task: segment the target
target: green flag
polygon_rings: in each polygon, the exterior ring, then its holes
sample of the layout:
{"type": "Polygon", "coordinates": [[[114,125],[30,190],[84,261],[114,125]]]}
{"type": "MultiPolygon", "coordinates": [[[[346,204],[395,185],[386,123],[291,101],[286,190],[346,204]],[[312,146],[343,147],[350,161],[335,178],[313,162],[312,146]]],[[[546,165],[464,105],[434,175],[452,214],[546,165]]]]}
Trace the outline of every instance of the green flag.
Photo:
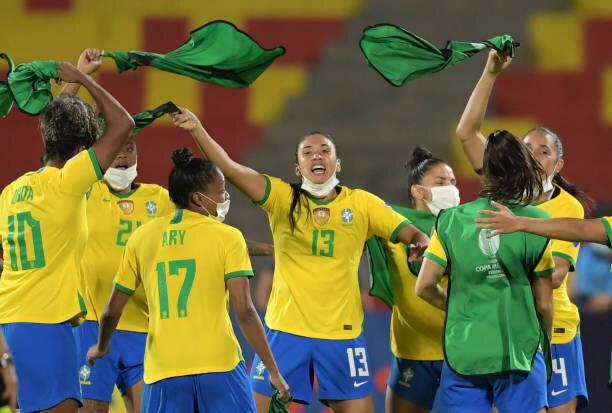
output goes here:
{"type": "Polygon", "coordinates": [[[213,21],[191,32],[189,39],[180,47],[166,54],[160,54],[141,51],[122,51],[108,52],[104,55],[114,59],[119,73],[129,69],[135,69],[141,66],[151,66],[161,70],[189,77],[204,82],[226,87],[236,88],[247,87],[272,64],[275,59],[285,53],[283,46],[270,49],[264,49],[251,37],[246,33],[238,29],[231,23],[224,21],[213,21]]]}
{"type": "Polygon", "coordinates": [[[8,74],[12,72],[14,65],[13,61],[8,55],[4,53],[0,53],[0,58],[6,60],[8,67],[7,80],[0,81],[0,118],[6,117],[11,110],[13,105],[13,101],[12,97],[8,88],[8,74]]]}
{"type": "Polygon", "coordinates": [[[494,37],[481,42],[466,42],[448,41],[445,48],[439,49],[428,41],[394,25],[388,24],[381,24],[365,28],[360,43],[360,47],[368,62],[382,77],[394,86],[398,87],[407,82],[429,74],[432,74],[455,65],[477,53],[488,48],[493,48],[499,51],[506,51],[512,58],[520,44],[513,41],[512,37],[506,34],[494,37]]]}
{"type": "MultiPolygon", "coordinates": [[[[129,136],[129,140],[133,139],[147,126],[165,114],[170,114],[180,112],[180,109],[172,102],[167,102],[154,109],[136,114],[131,116],[136,123],[129,136]]],[[[105,119],[101,116],[99,116],[98,121],[101,131],[106,130],[106,124],[105,119]]]]}
{"type": "Polygon", "coordinates": [[[289,406],[292,400],[292,398],[286,401],[280,400],[280,394],[277,389],[273,395],[271,400],[269,409],[267,413],[289,413],[289,406]]]}
{"type": "Polygon", "coordinates": [[[50,79],[57,79],[59,75],[59,69],[55,61],[35,61],[15,66],[11,58],[6,53],[0,53],[0,57],[8,62],[8,74],[5,81],[0,81],[0,117],[6,117],[11,110],[14,102],[25,113],[31,115],[37,115],[43,111],[53,98],[51,91],[50,79]]]}

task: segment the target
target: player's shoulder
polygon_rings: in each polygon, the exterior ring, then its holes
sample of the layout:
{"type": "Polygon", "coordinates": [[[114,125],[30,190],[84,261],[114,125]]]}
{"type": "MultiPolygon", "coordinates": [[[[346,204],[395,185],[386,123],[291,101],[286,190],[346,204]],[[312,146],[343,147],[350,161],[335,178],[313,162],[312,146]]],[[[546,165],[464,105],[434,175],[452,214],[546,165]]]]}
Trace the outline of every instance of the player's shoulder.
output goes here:
{"type": "Polygon", "coordinates": [[[527,205],[514,210],[515,214],[531,218],[550,218],[550,213],[543,209],[536,207],[538,206],[527,205]]]}
{"type": "Polygon", "coordinates": [[[583,205],[581,204],[579,200],[568,192],[561,188],[560,187],[560,192],[557,198],[558,198],[560,207],[565,215],[565,217],[584,218],[584,214],[585,214],[583,205]]]}
{"type": "Polygon", "coordinates": [[[136,192],[140,192],[144,195],[168,196],[168,190],[162,186],[154,183],[139,183],[139,190],[136,192]]]}

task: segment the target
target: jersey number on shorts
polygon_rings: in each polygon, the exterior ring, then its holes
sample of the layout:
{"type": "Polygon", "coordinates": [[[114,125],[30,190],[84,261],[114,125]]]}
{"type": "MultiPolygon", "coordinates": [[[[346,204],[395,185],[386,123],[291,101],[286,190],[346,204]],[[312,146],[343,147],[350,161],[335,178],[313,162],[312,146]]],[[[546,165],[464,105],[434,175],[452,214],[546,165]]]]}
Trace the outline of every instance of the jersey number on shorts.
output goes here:
{"type": "Polygon", "coordinates": [[[335,234],[333,230],[313,230],[312,255],[318,256],[333,257],[334,253],[334,238],[335,234]]]}
{"type": "Polygon", "coordinates": [[[551,359],[553,372],[556,374],[561,374],[562,384],[566,388],[568,384],[566,368],[565,363],[565,359],[563,358],[560,358],[556,359],[551,359]]]}
{"type": "Polygon", "coordinates": [[[188,317],[187,307],[189,295],[194,281],[196,270],[196,261],[193,259],[175,260],[167,262],[161,262],[157,264],[158,287],[160,306],[160,319],[166,319],[170,318],[170,312],[167,281],[167,273],[166,268],[168,267],[170,276],[178,276],[181,269],[185,270],[184,273],[184,278],[178,299],[177,308],[178,318],[188,317]]]}
{"type": "Polygon", "coordinates": [[[133,229],[133,221],[124,219],[120,219],[119,225],[123,227],[118,230],[116,241],[116,245],[121,246],[125,246],[129,237],[133,231],[135,229],[141,226],[141,221],[135,221],[136,225],[133,229]]]}
{"type": "Polygon", "coordinates": [[[34,219],[29,211],[8,216],[8,234],[7,238],[11,260],[11,270],[18,271],[20,263],[21,270],[27,270],[44,267],[46,262],[44,254],[40,222],[34,219]],[[26,227],[29,227],[32,239],[31,243],[26,242],[26,227]],[[33,246],[33,259],[29,259],[28,246],[33,246]],[[19,263],[17,259],[15,236],[19,248],[19,263]]]}
{"type": "Polygon", "coordinates": [[[347,353],[348,361],[350,372],[351,377],[369,377],[369,372],[366,352],[364,347],[357,348],[347,348],[347,353]],[[359,367],[355,366],[359,363],[359,367]]]}

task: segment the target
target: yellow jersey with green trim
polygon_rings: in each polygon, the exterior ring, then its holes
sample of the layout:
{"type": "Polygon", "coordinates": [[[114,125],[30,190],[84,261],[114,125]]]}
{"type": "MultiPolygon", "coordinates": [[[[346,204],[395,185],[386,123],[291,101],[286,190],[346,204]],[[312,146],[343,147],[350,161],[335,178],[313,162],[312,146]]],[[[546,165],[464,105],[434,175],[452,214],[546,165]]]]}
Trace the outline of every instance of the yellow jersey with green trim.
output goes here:
{"type": "Polygon", "coordinates": [[[607,216],[609,217],[601,217],[600,220],[606,231],[608,238],[608,242],[607,246],[612,247],[612,217],[607,216]]]}
{"type": "MultiPolygon", "coordinates": [[[[89,237],[81,265],[81,272],[84,285],[81,290],[86,292],[87,320],[98,321],[108,301],[112,291],[112,283],[122,258],[125,247],[130,236],[137,228],[155,218],[173,214],[175,208],[165,188],[154,184],[139,184],[127,194],[121,194],[111,190],[103,180],[93,185],[87,195],[87,217],[89,232],[89,237]]],[[[138,332],[146,332],[148,321],[146,302],[143,289],[139,287],[125,308],[117,329],[138,332]]]]}
{"type": "MultiPolygon", "coordinates": [[[[435,361],[444,359],[442,340],[445,312],[433,306],[416,296],[415,287],[418,274],[414,274],[407,264],[408,258],[406,250],[403,245],[387,242],[386,249],[388,253],[387,260],[393,262],[391,274],[394,294],[394,303],[391,322],[391,349],[394,355],[399,358],[412,360],[435,361]]],[[[440,283],[443,288],[447,288],[448,280],[445,276],[440,283]]]]}
{"type": "MultiPolygon", "coordinates": [[[[565,259],[570,263],[570,271],[565,279],[559,288],[553,290],[553,295],[554,315],[552,344],[562,344],[570,342],[577,334],[580,321],[579,312],[577,308],[570,300],[567,290],[567,280],[574,270],[580,247],[580,242],[570,242],[558,240],[552,240],[552,246],[553,256],[565,259]]],[[[558,195],[547,201],[536,205],[539,208],[547,212],[551,218],[573,218],[584,219],[584,209],[578,200],[560,187],[559,191],[558,195]]]]}
{"type": "Polygon", "coordinates": [[[225,280],[237,277],[252,277],[253,273],[245,241],[240,231],[216,220],[188,210],[177,209],[175,215],[157,218],[137,229],[130,238],[114,282],[118,290],[131,294],[142,284],[149,310],[148,332],[144,364],[144,382],[150,384],[166,378],[215,372],[226,372],[235,368],[242,358],[240,347],[234,333],[228,310],[228,293],[225,280]]]}
{"type": "Polygon", "coordinates": [[[70,321],[77,325],[86,311],[79,285],[79,264],[83,255],[88,235],[85,195],[90,186],[103,177],[93,149],[81,152],[65,164],[61,169],[47,166],[19,177],[5,188],[0,196],[0,236],[2,240],[4,270],[0,279],[0,324],[22,322],[55,324],[70,321]]]}
{"type": "Polygon", "coordinates": [[[269,328],[305,337],[325,339],[354,339],[362,333],[363,311],[358,280],[358,268],[366,240],[374,235],[395,241],[400,230],[410,222],[386,205],[381,199],[366,191],[339,186],[340,192],[334,199],[322,202],[301,194],[299,206],[294,210],[295,228],[292,232],[288,215],[292,201],[292,189],[289,184],[277,178],[266,176],[267,185],[264,197],[259,203],[268,215],[275,246],[275,265],[273,285],[266,313],[266,323],[269,328]]]}

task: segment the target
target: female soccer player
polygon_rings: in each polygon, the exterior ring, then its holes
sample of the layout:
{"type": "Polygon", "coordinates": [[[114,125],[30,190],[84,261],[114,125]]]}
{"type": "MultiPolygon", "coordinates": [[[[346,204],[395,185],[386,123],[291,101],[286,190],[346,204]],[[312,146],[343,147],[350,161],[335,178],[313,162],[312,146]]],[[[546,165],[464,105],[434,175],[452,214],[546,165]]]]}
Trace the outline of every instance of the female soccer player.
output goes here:
{"type": "MultiPolygon", "coordinates": [[[[445,313],[431,306],[415,296],[415,286],[418,269],[406,266],[408,255],[402,246],[374,237],[367,241],[368,248],[373,243],[380,243],[385,253],[387,270],[390,274],[394,293],[394,301],[391,326],[391,347],[394,355],[386,395],[386,412],[391,413],[426,413],[431,410],[440,379],[442,364],[444,359],[441,340],[445,313]]],[[[412,158],[406,165],[409,172],[409,200],[415,209],[392,205],[393,209],[407,218],[422,232],[430,234],[438,214],[441,210],[457,206],[459,202],[459,195],[453,170],[443,160],[434,157],[426,148],[418,147],[413,151],[412,158]]],[[[379,249],[374,245],[370,253],[379,249]]],[[[442,284],[446,288],[446,277],[442,284]]]]}
{"type": "Polygon", "coordinates": [[[416,294],[435,306],[447,312],[444,331],[444,349],[445,357],[440,386],[432,411],[450,413],[489,413],[494,404],[501,413],[519,412],[534,413],[544,412],[547,405],[545,362],[540,348],[549,344],[546,338],[552,334],[552,275],[554,268],[549,239],[540,236],[519,234],[488,238],[486,230],[479,230],[474,223],[479,211],[488,208],[491,200],[512,206],[517,214],[524,216],[545,217],[546,213],[533,206],[526,206],[541,194],[543,170],[524,145],[507,131],[496,131],[490,135],[486,147],[483,165],[483,189],[478,200],[442,212],[438,217],[433,235],[416,283],[416,294]],[[450,274],[448,293],[437,284],[447,270],[450,274]]]}
{"type": "Polygon", "coordinates": [[[79,292],[79,267],[87,237],[86,204],[86,191],[97,181],[103,178],[103,174],[127,140],[134,123],[127,111],[107,92],[93,80],[68,63],[60,63],[60,76],[64,81],[82,84],[92,96],[106,121],[108,127],[97,141],[98,127],[97,117],[92,108],[80,98],[63,94],[55,98],[42,114],[40,124],[45,150],[46,165],[37,171],[24,174],[6,187],[0,196],[0,236],[4,253],[4,270],[0,279],[0,324],[8,345],[12,350],[20,386],[18,400],[21,411],[76,412],[81,401],[75,343],[71,327],[81,321],[85,311],[83,299],[79,292]]]}
{"type": "Polygon", "coordinates": [[[149,311],[148,335],[145,360],[142,411],[176,413],[198,411],[204,413],[226,412],[230,413],[255,412],[255,406],[247,373],[227,309],[227,291],[240,327],[248,341],[261,357],[270,373],[270,381],[283,398],[289,397],[288,387],[278,369],[267,342],[264,330],[251,300],[248,279],[253,276],[245,241],[238,230],[222,223],[229,209],[229,199],[223,174],[211,161],[194,158],[188,149],[184,148],[173,153],[174,166],[169,179],[169,195],[178,208],[174,216],[158,218],[136,230],[128,242],[122,263],[117,273],[111,298],[101,318],[99,341],[88,351],[88,360],[92,362],[108,353],[112,334],[130,297],[141,283],[144,288],[149,311]]]}
{"type": "MultiPolygon", "coordinates": [[[[581,342],[579,334],[579,313],[577,307],[570,301],[567,291],[567,273],[573,271],[579,250],[578,244],[553,239],[552,247],[555,264],[555,272],[553,276],[555,314],[552,340],[553,376],[548,386],[550,413],[572,413],[586,405],[588,401],[581,342]]],[[[586,194],[563,178],[560,173],[564,165],[564,148],[559,136],[550,129],[540,127],[529,131],[523,140],[545,170],[544,192],[537,200],[537,206],[547,212],[554,218],[584,218],[584,209],[590,209],[592,202],[586,194]]],[[[484,71],[470,98],[457,128],[457,134],[472,165],[476,171],[482,169],[485,140],[480,130],[494,83],[500,73],[510,65],[511,59],[506,55],[491,51],[484,71]]]]}
{"type": "MultiPolygon", "coordinates": [[[[232,160],[222,148],[207,133],[197,118],[186,109],[175,117],[175,125],[190,132],[205,155],[216,163],[231,182],[267,212],[275,244],[275,268],[273,285],[266,316],[269,340],[274,353],[279,357],[280,370],[290,383],[295,400],[308,404],[312,393],[313,374],[317,376],[320,398],[336,412],[366,413],[372,411],[372,381],[368,366],[365,340],[362,333],[363,315],[357,275],[357,269],[366,239],[374,235],[408,244],[427,243],[427,237],[411,225],[409,221],[386,206],[382,200],[363,190],[353,190],[339,185],[335,174],[342,169],[335,145],[330,137],[318,132],[306,135],[298,145],[295,156],[295,173],[302,178],[302,184],[288,184],[279,179],[263,175],[232,160]]],[[[272,390],[267,384],[268,372],[257,356],[251,372],[259,412],[266,412],[272,390]]]]}
{"type": "MultiPolygon", "coordinates": [[[[108,411],[114,387],[117,386],[124,399],[128,412],[137,412],[140,408],[146,335],[148,323],[146,301],[143,289],[138,288],[127,305],[112,342],[110,353],[91,368],[86,361],[87,350],[96,343],[99,329],[98,320],[103,311],[112,290],[112,281],[121,262],[127,241],[136,228],[159,216],[163,216],[173,213],[175,209],[166,189],[158,185],[136,182],[138,158],[136,142],[132,140],[122,148],[104,175],[104,180],[95,183],[87,194],[87,211],[89,235],[81,266],[82,275],[85,286],[81,289],[88,292],[85,298],[88,311],[86,322],[74,330],[79,357],[79,374],[84,403],[81,413],[99,413],[108,411]]],[[[77,68],[88,75],[100,69],[103,51],[99,49],[87,49],[79,56],[77,68]]],[[[79,84],[68,84],[63,92],[74,95],[78,92],[79,84]]],[[[248,242],[249,249],[256,253],[267,244],[248,242]]]]}

